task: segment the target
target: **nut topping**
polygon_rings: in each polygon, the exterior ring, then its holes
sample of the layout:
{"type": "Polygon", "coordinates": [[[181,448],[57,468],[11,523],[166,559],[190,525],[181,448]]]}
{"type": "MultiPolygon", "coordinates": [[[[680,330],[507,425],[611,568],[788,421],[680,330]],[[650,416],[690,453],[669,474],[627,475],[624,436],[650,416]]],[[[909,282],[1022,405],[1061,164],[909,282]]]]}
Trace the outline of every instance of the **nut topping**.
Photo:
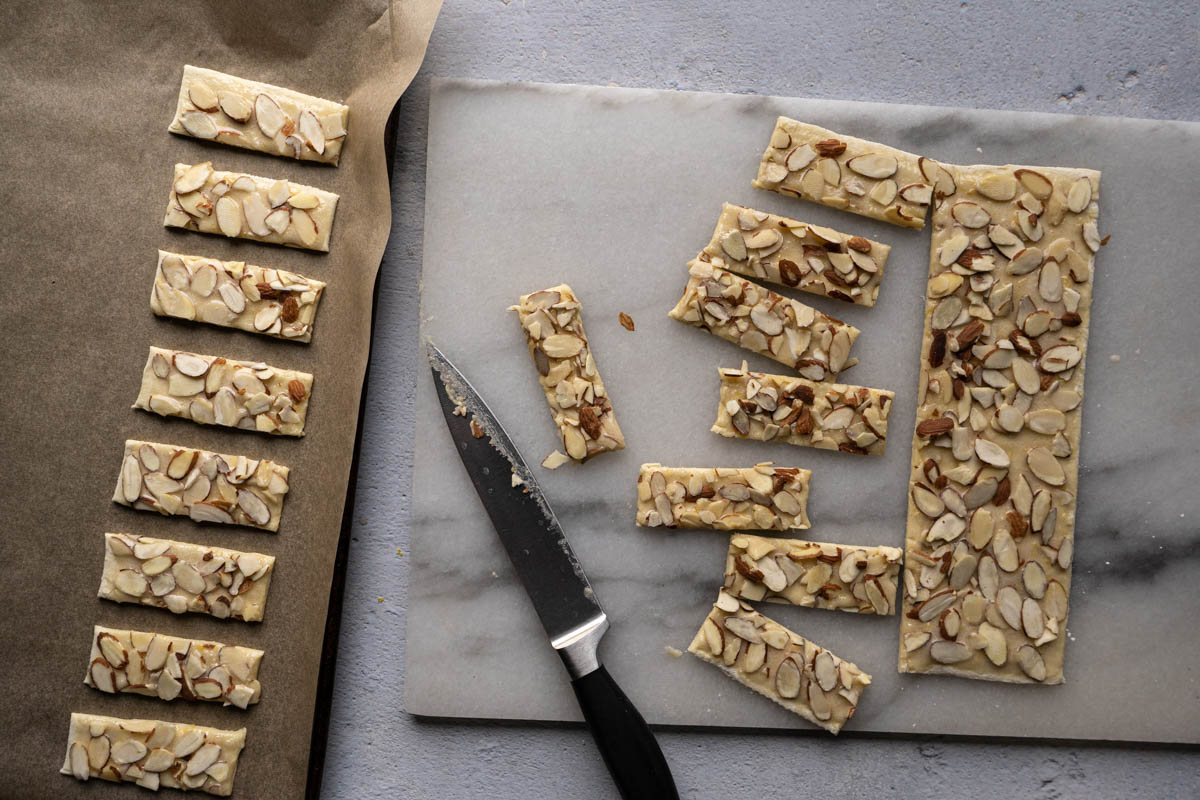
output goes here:
{"type": "Polygon", "coordinates": [[[952,192],[953,181],[948,172],[934,162],[879,144],[839,134],[780,116],[762,159],[754,186],[808,200],[906,227],[922,228],[927,207],[934,195],[934,181],[942,188],[939,197],[952,192]]]}
{"type": "Polygon", "coordinates": [[[1073,532],[1083,362],[1094,252],[1100,245],[1096,227],[1098,174],[1073,168],[943,167],[952,178],[934,213],[927,301],[927,324],[911,475],[900,664],[901,672],[934,672],[1009,682],[1061,683],[1073,532]]]}
{"type": "MultiPolygon", "coordinates": [[[[582,461],[598,453],[623,449],[625,442],[603,382],[600,377],[581,318],[581,304],[569,286],[563,285],[522,296],[519,304],[508,309],[517,311],[533,361],[567,456],[576,461],[582,461]]],[[[548,457],[543,466],[553,469],[562,463],[548,457]]]]}
{"type": "Polygon", "coordinates": [[[233,778],[239,756],[245,742],[246,729],[230,731],[155,720],[127,720],[86,714],[72,713],[68,748],[61,771],[83,781],[95,778],[116,782],[132,782],[146,788],[198,789],[208,794],[227,796],[233,792],[233,778]]]}
{"type": "Polygon", "coordinates": [[[877,298],[881,277],[890,249],[888,245],[803,222],[726,203],[709,243],[699,257],[715,267],[770,283],[778,284],[864,306],[873,306],[877,298]]]}
{"type": "Polygon", "coordinates": [[[804,639],[755,611],[748,605],[731,599],[723,592],[689,647],[689,651],[702,660],[719,666],[742,685],[781,704],[786,708],[833,733],[837,733],[852,715],[863,690],[872,679],[855,665],[804,639]]]}

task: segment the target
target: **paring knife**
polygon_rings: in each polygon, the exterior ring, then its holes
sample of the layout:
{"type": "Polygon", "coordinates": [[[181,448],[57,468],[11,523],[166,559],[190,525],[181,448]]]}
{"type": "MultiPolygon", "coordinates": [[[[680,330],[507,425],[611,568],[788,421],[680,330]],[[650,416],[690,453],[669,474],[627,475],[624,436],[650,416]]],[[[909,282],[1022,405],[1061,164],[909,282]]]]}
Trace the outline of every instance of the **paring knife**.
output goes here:
{"type": "Polygon", "coordinates": [[[597,647],[609,623],[558,522],[529,469],[505,431],[470,383],[434,345],[425,343],[440,405],[464,466],[538,614],[552,645],[565,665],[585,719],[622,797],[628,800],[678,800],[678,794],[666,760],[644,719],[599,661],[597,647]],[[524,483],[514,488],[514,473],[524,483]]]}

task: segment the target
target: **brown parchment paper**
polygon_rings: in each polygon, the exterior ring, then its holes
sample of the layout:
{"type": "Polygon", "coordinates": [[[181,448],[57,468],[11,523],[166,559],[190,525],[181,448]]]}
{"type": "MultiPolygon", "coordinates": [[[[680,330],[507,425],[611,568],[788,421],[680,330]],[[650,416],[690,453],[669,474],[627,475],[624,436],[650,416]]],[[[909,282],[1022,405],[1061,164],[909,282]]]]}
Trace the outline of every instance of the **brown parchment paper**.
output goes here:
{"type": "Polygon", "coordinates": [[[45,3],[7,2],[0,12],[0,483],[0,612],[3,755],[0,759],[0,797],[131,797],[141,790],[93,780],[86,787],[59,773],[71,711],[249,729],[233,793],[240,798],[300,798],[304,793],[319,658],[368,350],[372,287],[391,225],[383,137],[387,115],[420,66],[440,0],[355,0],[344,2],[45,3]],[[274,459],[291,467],[292,481],[278,533],[195,523],[119,507],[110,501],[126,438],[138,438],[274,459]],[[277,562],[263,624],[257,625],[97,600],[105,530],[127,531],[275,554],[277,562]],[[351,109],[348,143],[338,168],[253,153],[168,134],[184,64],[195,64],[345,102],[351,109]],[[152,344],[301,369],[315,374],[307,437],[294,441],[164,419],[132,408],[148,347],[152,344]],[[310,346],[153,316],[148,305],[157,248],[281,267],[329,282],[310,346]],[[211,160],[215,167],[285,178],[341,194],[330,253],[319,254],[162,228],[173,163],[211,160]],[[100,693],[83,685],[92,628],[97,623],[262,647],[262,701],[247,712],[207,704],[100,693]]]}

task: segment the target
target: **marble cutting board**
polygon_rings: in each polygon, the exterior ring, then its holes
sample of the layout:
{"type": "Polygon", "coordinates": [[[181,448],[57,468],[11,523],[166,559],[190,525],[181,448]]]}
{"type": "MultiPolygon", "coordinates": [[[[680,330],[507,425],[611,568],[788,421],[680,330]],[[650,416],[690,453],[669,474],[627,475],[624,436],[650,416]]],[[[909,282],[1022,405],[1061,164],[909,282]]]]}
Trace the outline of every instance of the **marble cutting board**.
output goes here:
{"type": "MultiPolygon", "coordinates": [[[[1113,238],[1099,255],[1085,401],[1078,525],[1065,686],[1011,686],[896,672],[898,620],[768,605],[766,614],[865,668],[875,678],[847,731],[1200,743],[1200,491],[1200,403],[1195,302],[1200,296],[1195,240],[1200,202],[1200,124],[648,90],[438,80],[430,104],[422,327],[474,382],[533,466],[558,443],[511,305],[519,294],[567,281],[583,300],[585,322],[629,449],[551,471],[533,467],[614,624],[602,647],[603,659],[652,724],[811,730],[808,725],[691,657],[671,658],[663,647],[686,649],[721,583],[727,536],[718,532],[649,530],[634,527],[634,484],[640,463],[741,466],[765,460],[813,469],[810,539],[902,546],[928,244],[926,235],[750,188],[756,165],[779,113],[954,163],[1069,165],[1102,169],[1100,230],[1113,238]],[[666,317],[686,281],[685,263],[706,243],[724,200],[854,232],[894,245],[876,308],[862,309],[808,295],[798,298],[862,328],[845,381],[895,390],[889,451],[882,459],[724,439],[708,432],[715,413],[718,365],[737,366],[746,352],[666,317]],[[622,310],[637,321],[634,333],[617,324],[622,310]]],[[[452,449],[427,370],[419,368],[405,690],[406,710],[417,715],[528,720],[580,720],[569,684],[452,449]]],[[[780,371],[775,363],[750,356],[751,367],[780,371]]]]}

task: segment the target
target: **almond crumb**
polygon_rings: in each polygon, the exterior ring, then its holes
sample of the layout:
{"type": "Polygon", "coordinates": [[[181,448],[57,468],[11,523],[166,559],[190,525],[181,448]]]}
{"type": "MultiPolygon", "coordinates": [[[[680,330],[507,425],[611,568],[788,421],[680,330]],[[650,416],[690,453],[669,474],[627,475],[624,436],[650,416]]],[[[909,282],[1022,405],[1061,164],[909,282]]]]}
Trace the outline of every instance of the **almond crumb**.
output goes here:
{"type": "Polygon", "coordinates": [[[631,332],[635,330],[635,324],[631,316],[624,312],[619,312],[619,319],[620,323],[623,327],[631,332]]]}
{"type": "Polygon", "coordinates": [[[556,469],[568,461],[568,457],[560,451],[556,449],[550,454],[544,458],[540,465],[547,469],[556,469]]]}

